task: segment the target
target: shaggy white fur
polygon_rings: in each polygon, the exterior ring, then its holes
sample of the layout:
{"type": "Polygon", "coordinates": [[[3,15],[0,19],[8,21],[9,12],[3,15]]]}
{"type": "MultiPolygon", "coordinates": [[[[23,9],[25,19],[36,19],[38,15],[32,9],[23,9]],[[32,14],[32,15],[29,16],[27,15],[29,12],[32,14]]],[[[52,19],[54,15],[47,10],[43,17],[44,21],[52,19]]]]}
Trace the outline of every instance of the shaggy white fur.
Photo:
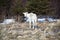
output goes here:
{"type": "Polygon", "coordinates": [[[37,15],[33,13],[24,12],[24,14],[23,12],[24,16],[28,18],[27,20],[29,23],[29,25],[30,29],[33,24],[33,30],[35,25],[36,27],[37,19],[37,15]]]}

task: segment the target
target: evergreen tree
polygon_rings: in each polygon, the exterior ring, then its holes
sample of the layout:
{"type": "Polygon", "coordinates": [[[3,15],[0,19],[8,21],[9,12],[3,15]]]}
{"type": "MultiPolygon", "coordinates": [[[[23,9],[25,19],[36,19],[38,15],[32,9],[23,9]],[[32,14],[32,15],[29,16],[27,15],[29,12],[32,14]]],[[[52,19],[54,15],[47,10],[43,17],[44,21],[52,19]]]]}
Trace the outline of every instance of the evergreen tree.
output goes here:
{"type": "Polygon", "coordinates": [[[41,14],[44,15],[52,15],[50,14],[54,15],[55,12],[53,7],[52,9],[50,6],[50,1],[48,0],[0,0],[0,9],[1,11],[1,7],[6,9],[6,14],[11,15],[19,15],[20,14],[21,16],[24,11],[33,12],[34,12],[39,15],[41,14]]]}
{"type": "Polygon", "coordinates": [[[42,15],[46,14],[49,9],[49,0],[28,0],[26,4],[26,6],[25,10],[30,12],[34,12],[38,14],[44,14],[42,15]]]}

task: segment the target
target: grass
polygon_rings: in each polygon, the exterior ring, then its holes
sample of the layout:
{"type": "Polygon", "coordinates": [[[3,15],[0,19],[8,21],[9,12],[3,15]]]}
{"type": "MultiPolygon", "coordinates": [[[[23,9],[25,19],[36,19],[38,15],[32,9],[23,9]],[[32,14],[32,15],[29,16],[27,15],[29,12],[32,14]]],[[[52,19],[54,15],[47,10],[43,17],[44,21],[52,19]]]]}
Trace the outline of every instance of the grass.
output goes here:
{"type": "Polygon", "coordinates": [[[28,27],[29,26],[28,23],[13,23],[13,24],[9,24],[9,25],[0,25],[0,40],[60,40],[60,22],[54,23],[54,22],[53,23],[45,22],[45,23],[37,23],[38,26],[39,28],[38,29],[32,29],[28,27]],[[44,31],[47,31],[44,33],[44,31]],[[54,33],[52,34],[52,33],[54,33]],[[55,34],[53,35],[53,34],[55,34]],[[47,28],[47,29],[46,28],[47,28]],[[45,30],[46,29],[46,30],[45,30]],[[51,33],[51,34],[50,34],[51,33]],[[51,35],[52,34],[52,35],[51,35]]]}

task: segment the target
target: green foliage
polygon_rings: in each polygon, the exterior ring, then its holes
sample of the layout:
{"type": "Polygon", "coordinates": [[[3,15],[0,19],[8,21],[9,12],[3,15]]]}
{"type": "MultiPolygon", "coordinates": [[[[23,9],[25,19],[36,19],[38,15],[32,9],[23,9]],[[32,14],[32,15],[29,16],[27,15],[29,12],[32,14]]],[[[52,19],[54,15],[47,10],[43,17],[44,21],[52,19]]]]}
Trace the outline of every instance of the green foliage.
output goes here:
{"type": "Polygon", "coordinates": [[[0,8],[2,6],[6,6],[8,1],[10,0],[0,0],[0,8]]]}
{"type": "Polygon", "coordinates": [[[11,9],[11,11],[15,14],[19,14],[23,12],[23,8],[24,9],[22,4],[22,0],[16,0],[16,2],[14,8],[11,9]]]}
{"type": "Polygon", "coordinates": [[[14,0],[13,2],[11,0],[0,0],[0,6],[6,6],[8,12],[8,14],[13,14],[14,15],[14,14],[20,14],[23,13],[24,11],[33,12],[37,13],[38,15],[42,14],[42,15],[46,15],[47,14],[47,15],[50,15],[51,14],[54,15],[54,10],[52,10],[52,8],[50,7],[50,5],[49,5],[50,1],[49,0],[25,0],[26,1],[26,4],[24,4],[25,6],[23,7],[23,3],[22,0],[14,0]],[[9,1],[11,1],[11,3],[9,1]],[[13,3],[11,4],[11,3],[13,3]],[[14,4],[12,5],[12,4],[14,4]],[[7,5],[7,6],[6,6],[7,5]]]}
{"type": "Polygon", "coordinates": [[[41,13],[46,12],[49,8],[49,1],[47,0],[28,0],[26,6],[26,11],[34,12],[37,13],[41,13]]]}

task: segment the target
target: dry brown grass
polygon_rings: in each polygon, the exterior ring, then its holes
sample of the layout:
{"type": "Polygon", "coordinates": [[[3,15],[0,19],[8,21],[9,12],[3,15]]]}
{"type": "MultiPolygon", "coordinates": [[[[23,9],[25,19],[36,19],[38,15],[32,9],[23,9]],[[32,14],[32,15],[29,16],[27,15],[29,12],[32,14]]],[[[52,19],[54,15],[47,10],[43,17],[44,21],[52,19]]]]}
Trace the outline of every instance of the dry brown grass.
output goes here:
{"type": "Polygon", "coordinates": [[[38,28],[35,30],[35,29],[30,29],[28,23],[17,23],[17,22],[16,23],[10,24],[9,25],[0,25],[0,29],[1,29],[1,40],[60,40],[60,31],[59,30],[60,30],[60,21],[59,22],[56,22],[56,23],[54,22],[53,23],[45,22],[44,23],[40,23],[39,22],[37,24],[39,28],[39,29],[38,28]],[[48,29],[46,30],[47,33],[44,33],[45,29],[48,27],[48,29]],[[52,34],[52,32],[54,33],[52,34]],[[56,31],[57,30],[57,32],[56,31]],[[44,29],[44,30],[43,29],[44,29]],[[50,33],[51,33],[51,34],[50,33]],[[54,34],[54,35],[53,35],[54,34]]]}

